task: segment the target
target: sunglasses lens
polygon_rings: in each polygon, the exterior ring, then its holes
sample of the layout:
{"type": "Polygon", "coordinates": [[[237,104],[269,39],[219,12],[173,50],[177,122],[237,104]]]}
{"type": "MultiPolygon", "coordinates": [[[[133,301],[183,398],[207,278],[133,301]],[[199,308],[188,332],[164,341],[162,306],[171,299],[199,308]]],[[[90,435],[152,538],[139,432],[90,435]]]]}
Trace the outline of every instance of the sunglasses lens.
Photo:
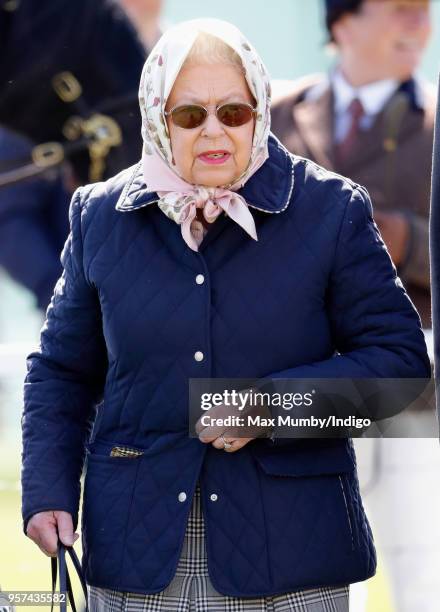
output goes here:
{"type": "Polygon", "coordinates": [[[252,119],[253,113],[252,109],[248,106],[244,104],[225,104],[218,109],[217,115],[219,120],[225,125],[229,127],[238,127],[248,123],[252,119]]]}
{"type": "MultiPolygon", "coordinates": [[[[218,108],[217,113],[218,120],[228,127],[239,127],[249,122],[253,116],[253,111],[251,107],[245,104],[235,103],[225,104],[218,108]]],[[[173,123],[177,126],[186,129],[191,129],[199,127],[203,124],[207,117],[207,112],[204,107],[196,105],[186,105],[175,108],[172,112],[173,123]]]]}
{"type": "Polygon", "coordinates": [[[194,105],[180,106],[172,111],[172,117],[174,124],[181,128],[190,129],[198,127],[205,121],[207,114],[206,110],[202,107],[194,105]]]}

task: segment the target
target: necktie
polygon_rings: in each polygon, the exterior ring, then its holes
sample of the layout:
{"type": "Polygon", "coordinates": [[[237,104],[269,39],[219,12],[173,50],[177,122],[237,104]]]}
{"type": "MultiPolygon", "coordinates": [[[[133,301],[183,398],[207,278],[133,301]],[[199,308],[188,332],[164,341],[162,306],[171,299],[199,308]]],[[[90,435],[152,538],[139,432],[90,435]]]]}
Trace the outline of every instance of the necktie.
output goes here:
{"type": "Polygon", "coordinates": [[[345,163],[354,149],[356,144],[359,132],[361,119],[364,114],[364,110],[362,104],[358,98],[354,98],[348,107],[348,111],[351,119],[350,123],[350,127],[346,136],[340,143],[336,145],[336,152],[337,158],[340,163],[345,163]]]}

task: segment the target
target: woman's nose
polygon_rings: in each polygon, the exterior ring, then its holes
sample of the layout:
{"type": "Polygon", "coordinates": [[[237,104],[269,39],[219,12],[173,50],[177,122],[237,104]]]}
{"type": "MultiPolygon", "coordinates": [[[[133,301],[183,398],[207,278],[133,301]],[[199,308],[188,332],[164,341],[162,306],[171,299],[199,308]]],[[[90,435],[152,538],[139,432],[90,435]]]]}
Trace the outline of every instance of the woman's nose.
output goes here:
{"type": "Polygon", "coordinates": [[[218,119],[215,112],[210,112],[203,125],[202,131],[202,135],[213,138],[220,136],[224,134],[224,128],[222,123],[218,119]]]}

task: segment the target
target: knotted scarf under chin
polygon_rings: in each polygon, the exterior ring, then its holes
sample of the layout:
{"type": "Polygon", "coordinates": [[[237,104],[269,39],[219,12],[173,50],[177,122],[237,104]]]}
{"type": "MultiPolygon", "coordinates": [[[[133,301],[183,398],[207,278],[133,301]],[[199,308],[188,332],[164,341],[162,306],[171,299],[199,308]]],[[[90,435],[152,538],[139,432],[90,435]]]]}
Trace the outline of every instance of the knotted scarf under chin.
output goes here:
{"type": "Polygon", "coordinates": [[[255,222],[246,202],[243,197],[232,191],[220,188],[207,188],[199,186],[188,192],[158,192],[159,197],[158,206],[168,217],[180,225],[183,238],[192,250],[197,251],[207,231],[201,222],[197,220],[197,209],[201,209],[203,216],[207,223],[213,223],[222,212],[226,213],[230,218],[244,229],[253,239],[257,240],[255,222]]]}

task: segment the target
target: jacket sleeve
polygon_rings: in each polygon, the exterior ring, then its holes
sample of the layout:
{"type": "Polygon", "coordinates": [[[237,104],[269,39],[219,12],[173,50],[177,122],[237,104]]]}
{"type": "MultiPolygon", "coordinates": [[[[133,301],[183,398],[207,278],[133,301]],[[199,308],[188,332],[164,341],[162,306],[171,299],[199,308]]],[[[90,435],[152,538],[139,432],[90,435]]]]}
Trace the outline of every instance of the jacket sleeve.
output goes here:
{"type": "MultiPolygon", "coordinates": [[[[364,187],[356,186],[349,199],[340,228],[327,290],[327,310],[335,352],[330,358],[268,374],[266,379],[315,379],[338,378],[350,379],[387,378],[391,379],[408,378],[431,378],[431,368],[419,316],[403,287],[373,219],[371,201],[364,187]]],[[[418,393],[421,387],[416,384],[418,393]]]]}
{"type": "Polygon", "coordinates": [[[61,256],[63,272],[56,285],[41,334],[39,348],[29,355],[27,361],[27,374],[24,387],[24,408],[22,418],[23,452],[22,457],[22,505],[23,527],[25,534],[28,520],[34,513],[46,510],[63,510],[72,514],[75,530],[77,525],[80,493],[80,480],[84,459],[86,441],[90,433],[95,414],[95,405],[102,394],[107,366],[105,343],[103,338],[100,305],[95,288],[87,281],[83,269],[81,220],[82,188],[74,193],[69,211],[70,231],[61,256]]]}

